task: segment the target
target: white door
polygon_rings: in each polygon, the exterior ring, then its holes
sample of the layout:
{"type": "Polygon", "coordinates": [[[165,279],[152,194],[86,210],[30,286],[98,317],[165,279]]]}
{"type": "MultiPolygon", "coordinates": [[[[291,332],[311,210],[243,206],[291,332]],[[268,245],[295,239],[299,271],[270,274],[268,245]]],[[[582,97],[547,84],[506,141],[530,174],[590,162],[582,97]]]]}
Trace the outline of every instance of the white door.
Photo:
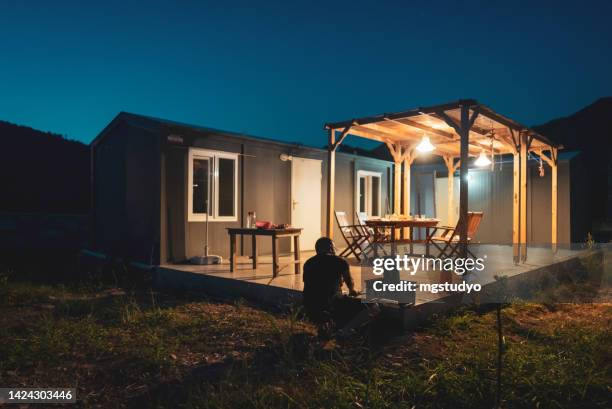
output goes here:
{"type": "Polygon", "coordinates": [[[321,222],[322,218],[321,209],[322,172],[320,160],[293,157],[292,162],[291,185],[291,223],[293,227],[303,228],[300,238],[300,246],[301,250],[313,250],[316,240],[321,237],[321,222]]]}

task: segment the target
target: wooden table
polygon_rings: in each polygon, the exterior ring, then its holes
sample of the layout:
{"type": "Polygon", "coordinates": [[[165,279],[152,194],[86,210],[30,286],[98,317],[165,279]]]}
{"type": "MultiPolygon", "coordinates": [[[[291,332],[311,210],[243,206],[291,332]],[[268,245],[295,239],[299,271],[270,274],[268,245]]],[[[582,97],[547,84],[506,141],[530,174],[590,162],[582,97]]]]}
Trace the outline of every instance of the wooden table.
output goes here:
{"type": "Polygon", "coordinates": [[[429,251],[431,240],[430,229],[436,227],[439,222],[439,219],[427,218],[408,218],[406,219],[398,219],[394,220],[390,219],[371,219],[366,221],[367,226],[378,229],[383,228],[390,228],[391,232],[389,241],[391,243],[393,255],[397,253],[396,229],[409,228],[409,238],[407,241],[410,245],[410,253],[413,254],[413,243],[424,243],[425,245],[426,256],[429,256],[430,251],[429,251]],[[425,240],[414,240],[413,235],[413,228],[425,228],[426,236],[425,240]]]}
{"type": "Polygon", "coordinates": [[[230,238],[230,271],[234,273],[236,254],[236,236],[239,235],[243,236],[250,235],[252,239],[252,261],[253,269],[257,269],[257,243],[256,236],[267,236],[272,238],[272,243],[273,277],[277,277],[279,270],[278,238],[293,237],[294,259],[293,261],[295,274],[299,274],[301,270],[300,261],[300,254],[299,237],[303,228],[268,229],[252,228],[227,228],[230,238]]]}

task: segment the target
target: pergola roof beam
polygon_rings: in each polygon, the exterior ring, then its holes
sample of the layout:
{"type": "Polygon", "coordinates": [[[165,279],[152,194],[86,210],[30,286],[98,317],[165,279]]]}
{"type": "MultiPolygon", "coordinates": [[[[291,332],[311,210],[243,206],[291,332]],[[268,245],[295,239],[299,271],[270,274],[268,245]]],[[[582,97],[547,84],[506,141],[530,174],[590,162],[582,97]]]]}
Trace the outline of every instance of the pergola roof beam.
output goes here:
{"type": "Polygon", "coordinates": [[[480,105],[482,112],[488,117],[498,122],[516,130],[521,131],[527,132],[531,136],[533,136],[551,147],[561,147],[561,146],[553,142],[546,137],[540,134],[534,130],[528,127],[522,125],[517,122],[498,113],[494,111],[490,108],[484,105],[480,105]]]}
{"type": "MultiPolygon", "coordinates": [[[[365,125],[361,125],[353,126],[351,132],[356,129],[360,131],[364,131],[366,132],[371,131],[373,135],[380,139],[375,139],[384,142],[411,142],[416,143],[420,140],[420,136],[411,134],[401,133],[389,128],[386,128],[376,124],[369,124],[365,125]]],[[[470,154],[475,154],[481,150],[482,150],[482,146],[470,143],[470,154]]],[[[433,142],[438,146],[448,143],[456,144],[456,141],[447,141],[446,137],[441,141],[435,138],[433,142]]],[[[443,153],[448,153],[452,149],[445,149],[443,153]]]]}
{"type": "MultiPolygon", "coordinates": [[[[352,127],[349,133],[358,136],[368,139],[370,139],[387,144],[388,143],[403,142],[400,140],[390,138],[388,134],[361,126],[357,125],[352,127]]],[[[445,154],[454,156],[458,156],[458,150],[452,149],[448,149],[447,147],[436,144],[436,153],[445,154]]],[[[480,149],[476,150],[473,146],[470,154],[476,157],[480,149]]]]}
{"type": "Polygon", "coordinates": [[[403,127],[410,127],[419,129],[429,133],[443,137],[448,139],[455,140],[457,139],[457,136],[451,133],[433,128],[424,124],[405,118],[395,119],[385,118],[386,121],[397,124],[403,127]]]}
{"type": "MultiPolygon", "coordinates": [[[[372,123],[394,120],[407,125],[420,124],[415,127],[433,133],[434,128],[428,127],[427,125],[408,119],[420,115],[430,115],[433,119],[442,120],[436,116],[442,113],[451,119],[451,117],[447,111],[457,109],[463,106],[467,106],[473,111],[479,111],[481,116],[493,120],[499,124],[520,132],[526,132],[535,138],[538,145],[547,145],[551,147],[561,148],[562,146],[554,143],[547,138],[541,135],[535,131],[515,121],[497,113],[488,107],[479,103],[473,99],[467,99],[449,103],[426,107],[420,107],[415,109],[392,113],[388,113],[332,123],[326,123],[325,129],[342,129],[353,124],[366,125],[372,123]],[[423,129],[424,126],[429,129],[423,129]],[[414,122],[412,124],[407,121],[414,122]]],[[[473,123],[471,131],[481,135],[486,135],[489,131],[473,123]]],[[[453,122],[457,124],[458,120],[453,118],[453,122]]]]}
{"type": "MultiPolygon", "coordinates": [[[[331,149],[335,151],[337,148],[344,140],[349,133],[350,129],[350,126],[347,126],[342,130],[340,138],[336,141],[335,141],[331,147],[331,149]]],[[[332,132],[334,131],[333,129],[332,132]]]]}

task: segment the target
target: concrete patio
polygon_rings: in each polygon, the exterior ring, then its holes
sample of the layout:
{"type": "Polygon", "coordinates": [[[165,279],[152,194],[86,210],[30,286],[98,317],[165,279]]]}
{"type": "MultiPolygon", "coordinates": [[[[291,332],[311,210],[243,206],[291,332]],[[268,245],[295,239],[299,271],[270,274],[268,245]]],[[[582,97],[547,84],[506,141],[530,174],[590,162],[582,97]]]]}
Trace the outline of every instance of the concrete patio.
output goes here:
{"type": "MultiPolygon", "coordinates": [[[[270,255],[259,256],[258,269],[253,269],[249,256],[238,256],[235,273],[229,271],[229,262],[225,259],[221,265],[202,266],[185,264],[166,264],[156,268],[155,277],[156,284],[161,286],[200,291],[216,296],[244,298],[271,305],[297,304],[301,301],[303,287],[302,274],[294,274],[291,262],[292,255],[283,253],[280,257],[281,274],[274,278],[272,274],[272,259],[270,255]]],[[[485,270],[471,274],[468,281],[481,284],[484,291],[496,283],[495,276],[506,276],[515,284],[520,282],[527,283],[531,280],[542,279],[543,275],[574,269],[581,258],[590,255],[588,250],[559,248],[555,254],[550,248],[529,248],[529,262],[513,264],[513,248],[509,245],[480,245],[475,250],[477,256],[485,259],[485,270]]],[[[408,326],[424,319],[434,313],[451,307],[464,301],[462,294],[416,292],[416,302],[412,305],[401,305],[391,301],[384,303],[386,307],[400,313],[401,320],[408,326]]],[[[418,283],[441,283],[448,280],[449,275],[436,271],[424,272],[420,271],[413,275],[404,272],[400,273],[400,279],[414,281],[418,283]]],[[[354,258],[349,260],[351,272],[358,290],[363,291],[364,279],[376,278],[368,268],[363,268],[354,258]]],[[[314,254],[312,251],[301,252],[301,265],[314,254]]],[[[461,282],[461,277],[451,274],[451,282],[461,282]]]]}

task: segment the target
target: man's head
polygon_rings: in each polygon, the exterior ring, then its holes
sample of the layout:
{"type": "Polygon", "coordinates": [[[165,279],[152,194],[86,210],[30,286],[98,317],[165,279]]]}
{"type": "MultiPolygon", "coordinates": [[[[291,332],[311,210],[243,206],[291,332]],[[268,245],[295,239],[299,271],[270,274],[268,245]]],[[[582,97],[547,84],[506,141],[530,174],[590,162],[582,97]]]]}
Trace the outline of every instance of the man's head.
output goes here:
{"type": "Polygon", "coordinates": [[[319,255],[335,255],[335,247],[333,242],[330,238],[326,237],[321,237],[316,241],[315,246],[316,253],[319,255]]]}

